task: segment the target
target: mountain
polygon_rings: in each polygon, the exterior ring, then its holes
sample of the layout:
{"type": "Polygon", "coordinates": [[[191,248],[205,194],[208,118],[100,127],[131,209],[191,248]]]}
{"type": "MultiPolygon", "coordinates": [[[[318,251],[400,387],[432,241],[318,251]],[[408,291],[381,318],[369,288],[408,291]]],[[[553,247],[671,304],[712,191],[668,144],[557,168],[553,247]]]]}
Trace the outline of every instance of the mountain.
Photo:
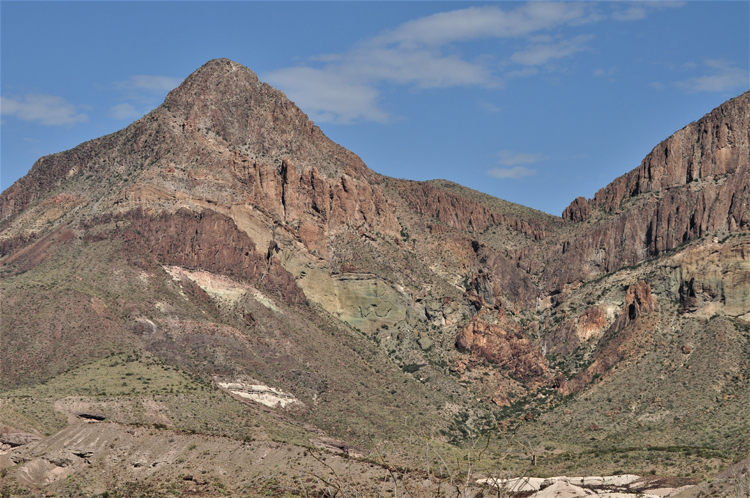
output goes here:
{"type": "Polygon", "coordinates": [[[473,474],[533,467],[533,474],[647,472],[684,480],[702,478],[747,455],[750,413],[750,92],[731,100],[659,144],[636,169],[612,182],[591,199],[577,198],[558,218],[442,180],[415,182],[384,177],[369,169],[358,156],[332,142],[281,92],[259,81],[252,71],[225,58],[208,62],[169,94],[161,106],[121,131],[39,159],[27,174],[0,195],[0,286],[3,295],[0,376],[0,436],[24,443],[0,457],[10,487],[70,493],[164,493],[168,482],[208,495],[220,494],[219,482],[233,493],[300,490],[306,474],[323,491],[322,476],[346,471],[363,491],[390,470],[393,483],[420,482],[463,472],[462,461],[473,462],[473,474]],[[226,476],[229,453],[209,465],[199,454],[222,454],[242,451],[243,473],[226,476]],[[352,461],[328,464],[316,451],[344,452],[352,461]],[[262,461],[267,453],[280,470],[262,461]]]}

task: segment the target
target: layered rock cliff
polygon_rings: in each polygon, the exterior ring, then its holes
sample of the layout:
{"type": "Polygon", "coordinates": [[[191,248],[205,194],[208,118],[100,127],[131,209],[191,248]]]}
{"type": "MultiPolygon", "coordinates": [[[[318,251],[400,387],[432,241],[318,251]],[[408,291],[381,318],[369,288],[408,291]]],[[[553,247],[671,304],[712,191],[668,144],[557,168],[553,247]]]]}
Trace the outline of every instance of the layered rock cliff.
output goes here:
{"type": "Polygon", "coordinates": [[[750,96],[750,91],[723,104],[696,122],[690,124],[655,147],[636,169],[617,179],[599,191],[591,201],[579,197],[564,211],[563,218],[571,222],[581,223],[572,236],[563,239],[558,247],[551,250],[546,257],[556,261],[545,269],[546,288],[551,291],[562,289],[564,285],[580,282],[599,273],[607,273],[674,249],[684,243],[718,231],[750,231],[750,96]]]}

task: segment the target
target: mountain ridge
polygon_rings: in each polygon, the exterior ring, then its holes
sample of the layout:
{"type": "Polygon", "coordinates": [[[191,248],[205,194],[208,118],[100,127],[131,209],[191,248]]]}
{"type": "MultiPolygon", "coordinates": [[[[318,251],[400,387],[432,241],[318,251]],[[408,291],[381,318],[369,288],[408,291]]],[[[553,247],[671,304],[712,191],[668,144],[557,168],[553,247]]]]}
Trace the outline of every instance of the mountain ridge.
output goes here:
{"type": "MultiPolygon", "coordinates": [[[[413,430],[429,431],[444,451],[459,451],[477,438],[512,429],[545,459],[546,471],[561,473],[568,464],[557,450],[631,452],[622,445],[704,445],[733,458],[749,450],[735,419],[750,416],[750,251],[749,92],[731,100],[658,145],[637,168],[602,188],[593,199],[576,198],[559,219],[446,181],[416,182],[385,177],[368,169],[357,155],[331,142],[284,94],[259,81],[254,72],[224,58],[203,65],[167,96],[163,105],[121,131],[38,160],[30,172],[0,195],[0,288],[11,304],[2,308],[4,357],[0,369],[1,424],[13,426],[16,403],[32,414],[22,429],[44,433],[64,427],[62,407],[81,402],[123,424],[154,423],[134,406],[154,404],[148,382],[134,390],[132,378],[110,379],[124,361],[164,379],[159,424],[190,431],[202,415],[213,421],[207,433],[240,437],[276,433],[291,445],[333,436],[365,452],[379,437],[406,451],[413,430]],[[298,401],[268,410],[284,419],[262,418],[263,428],[251,431],[246,399],[222,386],[258,386],[298,401]],[[108,392],[67,386],[52,403],[24,393],[88,365],[107,380],[108,392]],[[152,368],[155,364],[197,380],[189,392],[169,392],[172,377],[152,368]],[[207,388],[212,402],[235,414],[221,422],[220,414],[192,412],[207,388]]],[[[683,472],[689,457],[658,463],[664,472],[683,472]]],[[[731,458],[711,453],[703,461],[712,466],[731,458]]],[[[531,456],[514,450],[518,463],[531,456]]]]}

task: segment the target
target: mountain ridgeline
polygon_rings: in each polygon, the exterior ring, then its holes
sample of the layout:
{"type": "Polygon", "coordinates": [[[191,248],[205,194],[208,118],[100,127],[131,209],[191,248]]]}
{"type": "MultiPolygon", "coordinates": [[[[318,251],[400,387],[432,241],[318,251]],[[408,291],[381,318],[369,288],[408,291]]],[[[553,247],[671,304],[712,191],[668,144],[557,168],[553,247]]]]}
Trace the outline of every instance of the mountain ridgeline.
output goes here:
{"type": "MultiPolygon", "coordinates": [[[[62,430],[83,413],[97,413],[119,424],[155,424],[167,430],[293,445],[329,445],[360,456],[377,451],[379,440],[401,449],[417,430],[445,447],[460,448],[485,435],[513,431],[552,474],[570,471],[570,454],[606,450],[606,457],[577,464],[602,474],[622,469],[632,448],[702,448],[700,456],[648,461],[654,472],[702,475],[747,453],[750,412],[750,92],[732,99],[658,144],[639,166],[600,190],[593,199],[577,198],[558,218],[442,180],[419,182],[388,178],[369,169],[357,155],[332,142],[283,93],[260,81],[251,70],[227,59],[217,59],[196,70],[153,111],[122,130],[38,160],[27,174],[0,195],[0,288],[3,293],[0,382],[0,432],[24,431],[42,436],[62,430]]],[[[28,485],[62,486],[55,462],[42,477],[18,477],[28,485]]]]}

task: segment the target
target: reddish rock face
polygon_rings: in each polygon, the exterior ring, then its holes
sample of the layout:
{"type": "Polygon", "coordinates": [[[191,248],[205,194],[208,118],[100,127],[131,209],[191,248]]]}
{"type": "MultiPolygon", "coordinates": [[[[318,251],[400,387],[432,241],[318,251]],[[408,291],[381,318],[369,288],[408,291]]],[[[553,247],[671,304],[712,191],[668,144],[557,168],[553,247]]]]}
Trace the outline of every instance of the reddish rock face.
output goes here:
{"type": "Polygon", "coordinates": [[[577,222],[585,221],[590,217],[591,213],[588,203],[585,197],[578,197],[563,211],[562,218],[568,221],[577,222]]]}
{"type": "Polygon", "coordinates": [[[441,188],[425,183],[415,183],[410,183],[410,188],[404,189],[401,193],[413,209],[421,215],[433,217],[449,226],[460,230],[480,232],[492,225],[503,225],[537,240],[545,238],[549,233],[542,222],[520,220],[492,211],[479,202],[453,194],[441,188]]]}
{"type": "Polygon", "coordinates": [[[564,285],[583,281],[597,274],[614,271],[675,248],[684,242],[696,239],[716,230],[750,231],[750,91],[725,103],[698,121],[687,126],[657,146],[642,162],[640,166],[599,191],[591,202],[578,198],[564,211],[563,218],[572,221],[588,220],[597,212],[606,217],[603,221],[575,233],[545,255],[549,262],[544,272],[545,289],[549,291],[560,290],[564,285]]]}
{"type": "Polygon", "coordinates": [[[15,252],[9,258],[5,260],[4,264],[19,264],[18,271],[26,271],[45,262],[57,249],[59,245],[69,242],[76,236],[73,231],[62,225],[36,242],[36,233],[28,237],[21,236],[10,240],[4,247],[0,247],[4,250],[8,250],[8,254],[15,252]]]}
{"type": "Polygon", "coordinates": [[[639,282],[630,286],[626,292],[625,305],[618,316],[601,338],[598,345],[600,349],[594,361],[583,371],[566,383],[560,385],[558,389],[565,394],[578,392],[598,376],[603,374],[627,356],[637,350],[639,344],[648,340],[653,332],[653,323],[649,323],[648,314],[657,310],[656,298],[651,293],[651,286],[645,282],[639,282]]]}
{"type": "Polygon", "coordinates": [[[37,233],[34,232],[29,234],[23,233],[0,241],[0,257],[2,257],[17,251],[33,242],[37,239],[37,233]]]}
{"type": "Polygon", "coordinates": [[[197,214],[184,208],[174,213],[163,212],[155,217],[138,210],[125,214],[123,218],[131,220],[132,224],[121,235],[125,240],[150,251],[163,263],[195,269],[201,269],[244,280],[253,284],[259,284],[289,303],[304,303],[306,298],[303,292],[296,284],[292,276],[283,268],[274,256],[259,254],[254,243],[245,233],[238,229],[230,218],[208,209],[197,214]]]}
{"type": "Polygon", "coordinates": [[[326,178],[315,166],[299,175],[291,159],[284,159],[280,172],[263,162],[235,161],[232,170],[238,181],[247,188],[251,204],[275,219],[293,224],[302,224],[298,235],[309,249],[318,249],[324,254],[326,250],[325,235],[336,232],[343,227],[365,225],[375,231],[395,236],[399,233],[400,226],[379,185],[371,185],[366,179],[356,179],[346,174],[338,178],[326,178]]]}
{"type": "Polygon", "coordinates": [[[651,293],[651,288],[649,284],[645,282],[638,282],[628,288],[625,298],[625,307],[627,311],[627,316],[629,321],[637,319],[641,314],[656,311],[656,298],[651,293]]]}
{"type": "Polygon", "coordinates": [[[501,325],[487,323],[477,315],[459,332],[456,343],[459,349],[471,352],[505,369],[514,377],[521,380],[527,380],[544,377],[549,373],[546,359],[537,345],[526,338],[510,324],[506,322],[501,325]]]}
{"type": "Polygon", "coordinates": [[[475,293],[477,297],[482,299],[482,306],[501,307],[502,305],[501,298],[502,294],[502,290],[498,282],[497,283],[492,275],[480,269],[480,273],[474,274],[469,283],[470,287],[475,293]]]}
{"type": "Polygon", "coordinates": [[[584,339],[589,337],[597,331],[602,329],[607,323],[605,314],[600,307],[596,306],[585,311],[580,317],[578,323],[578,327],[579,335],[584,339]]]}
{"type": "Polygon", "coordinates": [[[596,336],[606,327],[607,323],[606,316],[599,306],[595,306],[588,309],[579,316],[577,320],[570,320],[562,323],[561,326],[546,336],[544,342],[548,351],[558,354],[565,355],[573,352],[580,345],[591,338],[596,336]]]}
{"type": "Polygon", "coordinates": [[[517,263],[513,261],[486,244],[473,240],[470,245],[475,255],[477,263],[481,271],[474,275],[470,283],[472,288],[477,295],[482,297],[488,306],[500,306],[500,297],[505,293],[512,301],[527,305],[535,302],[538,294],[538,289],[527,273],[519,269],[517,263]]]}
{"type": "Polygon", "coordinates": [[[693,181],[711,179],[737,173],[748,166],[750,150],[748,131],[750,127],[750,91],[723,104],[696,122],[692,123],[659,144],[641,163],[639,167],[620,177],[597,193],[591,207],[607,210],[617,209],[623,201],[646,192],[663,191],[687,185],[693,181]]]}

